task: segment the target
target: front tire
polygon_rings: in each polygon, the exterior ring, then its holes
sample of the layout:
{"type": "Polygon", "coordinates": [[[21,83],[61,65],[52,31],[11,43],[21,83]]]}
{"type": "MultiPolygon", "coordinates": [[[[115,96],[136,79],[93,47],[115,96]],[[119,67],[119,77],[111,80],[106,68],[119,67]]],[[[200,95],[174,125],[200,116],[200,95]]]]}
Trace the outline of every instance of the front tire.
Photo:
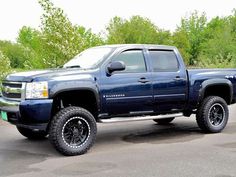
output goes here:
{"type": "Polygon", "coordinates": [[[47,136],[47,132],[43,131],[33,131],[29,129],[17,126],[17,128],[16,126],[17,130],[21,133],[20,134],[26,137],[31,140],[39,140],[45,138],[47,136]]]}
{"type": "Polygon", "coordinates": [[[52,144],[56,149],[56,150],[64,155],[70,156],[75,155],[80,155],[85,153],[91,148],[94,143],[96,138],[97,128],[95,119],[91,113],[84,109],[79,107],[67,107],[58,112],[54,117],[51,123],[49,134],[49,138],[52,144]]]}
{"type": "Polygon", "coordinates": [[[152,120],[160,125],[166,125],[173,121],[175,118],[176,117],[171,117],[173,118],[158,119],[154,119],[152,120]]]}
{"type": "Polygon", "coordinates": [[[206,98],[205,98],[202,103],[197,112],[196,117],[197,123],[198,125],[204,132],[209,133],[217,133],[222,131],[225,127],[228,121],[229,113],[228,106],[224,99],[220,98],[222,97],[214,96],[210,96],[206,98]]]}

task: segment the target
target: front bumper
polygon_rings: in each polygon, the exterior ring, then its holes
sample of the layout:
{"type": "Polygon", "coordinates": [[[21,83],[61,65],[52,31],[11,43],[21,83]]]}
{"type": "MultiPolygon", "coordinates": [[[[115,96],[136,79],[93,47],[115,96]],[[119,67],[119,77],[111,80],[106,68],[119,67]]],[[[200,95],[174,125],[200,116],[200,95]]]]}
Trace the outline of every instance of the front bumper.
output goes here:
{"type": "Polygon", "coordinates": [[[7,100],[2,97],[0,97],[0,110],[7,112],[18,112],[19,110],[19,108],[20,102],[15,101],[7,100]]]}
{"type": "Polygon", "coordinates": [[[0,110],[6,112],[8,120],[11,123],[18,126],[35,130],[46,130],[51,118],[51,113],[53,100],[51,99],[31,100],[26,100],[16,101],[8,100],[3,97],[0,97],[0,110]]]}

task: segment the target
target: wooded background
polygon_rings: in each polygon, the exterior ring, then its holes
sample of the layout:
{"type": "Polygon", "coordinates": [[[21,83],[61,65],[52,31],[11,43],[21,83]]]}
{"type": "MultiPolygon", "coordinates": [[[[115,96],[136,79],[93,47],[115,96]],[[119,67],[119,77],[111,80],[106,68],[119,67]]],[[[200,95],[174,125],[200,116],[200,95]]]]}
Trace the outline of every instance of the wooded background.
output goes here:
{"type": "Polygon", "coordinates": [[[104,27],[104,31],[99,34],[94,34],[91,30],[76,24],[72,24],[62,9],[57,7],[49,0],[39,0],[38,2],[41,6],[43,10],[40,27],[39,29],[35,29],[28,26],[25,26],[19,29],[19,34],[17,38],[17,42],[6,41],[0,40],[0,80],[8,73],[16,71],[33,69],[52,68],[61,66],[70,59],[80,52],[89,47],[108,44],[119,44],[138,43],[149,44],[172,45],[177,47],[180,51],[188,67],[201,68],[223,68],[227,67],[236,68],[236,11],[234,8],[231,15],[224,17],[216,17],[208,20],[205,13],[192,12],[190,16],[182,18],[181,23],[177,25],[176,31],[172,32],[168,30],[158,28],[154,23],[147,18],[139,16],[134,16],[129,19],[123,19],[117,16],[111,19],[109,23],[104,27]]]}

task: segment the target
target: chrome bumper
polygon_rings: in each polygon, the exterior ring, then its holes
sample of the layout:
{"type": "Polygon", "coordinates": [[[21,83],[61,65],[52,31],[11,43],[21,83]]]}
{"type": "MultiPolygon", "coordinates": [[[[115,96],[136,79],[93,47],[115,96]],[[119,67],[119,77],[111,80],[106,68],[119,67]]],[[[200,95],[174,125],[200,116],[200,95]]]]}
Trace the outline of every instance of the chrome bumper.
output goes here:
{"type": "Polygon", "coordinates": [[[8,112],[19,112],[19,106],[20,102],[16,101],[9,100],[5,99],[2,97],[0,97],[0,110],[8,112]]]}

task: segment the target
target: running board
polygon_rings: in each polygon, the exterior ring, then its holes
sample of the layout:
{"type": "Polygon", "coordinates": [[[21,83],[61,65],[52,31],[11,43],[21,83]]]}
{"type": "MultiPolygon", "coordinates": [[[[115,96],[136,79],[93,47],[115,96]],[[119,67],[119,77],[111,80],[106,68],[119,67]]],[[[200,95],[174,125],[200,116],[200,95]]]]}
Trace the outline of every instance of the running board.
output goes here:
{"type": "Polygon", "coordinates": [[[99,119],[98,122],[103,123],[111,123],[122,122],[137,121],[149,120],[158,119],[162,119],[174,117],[179,117],[183,116],[183,113],[178,113],[174,114],[169,114],[154,116],[150,116],[134,117],[118,117],[107,119],[99,119]]]}

